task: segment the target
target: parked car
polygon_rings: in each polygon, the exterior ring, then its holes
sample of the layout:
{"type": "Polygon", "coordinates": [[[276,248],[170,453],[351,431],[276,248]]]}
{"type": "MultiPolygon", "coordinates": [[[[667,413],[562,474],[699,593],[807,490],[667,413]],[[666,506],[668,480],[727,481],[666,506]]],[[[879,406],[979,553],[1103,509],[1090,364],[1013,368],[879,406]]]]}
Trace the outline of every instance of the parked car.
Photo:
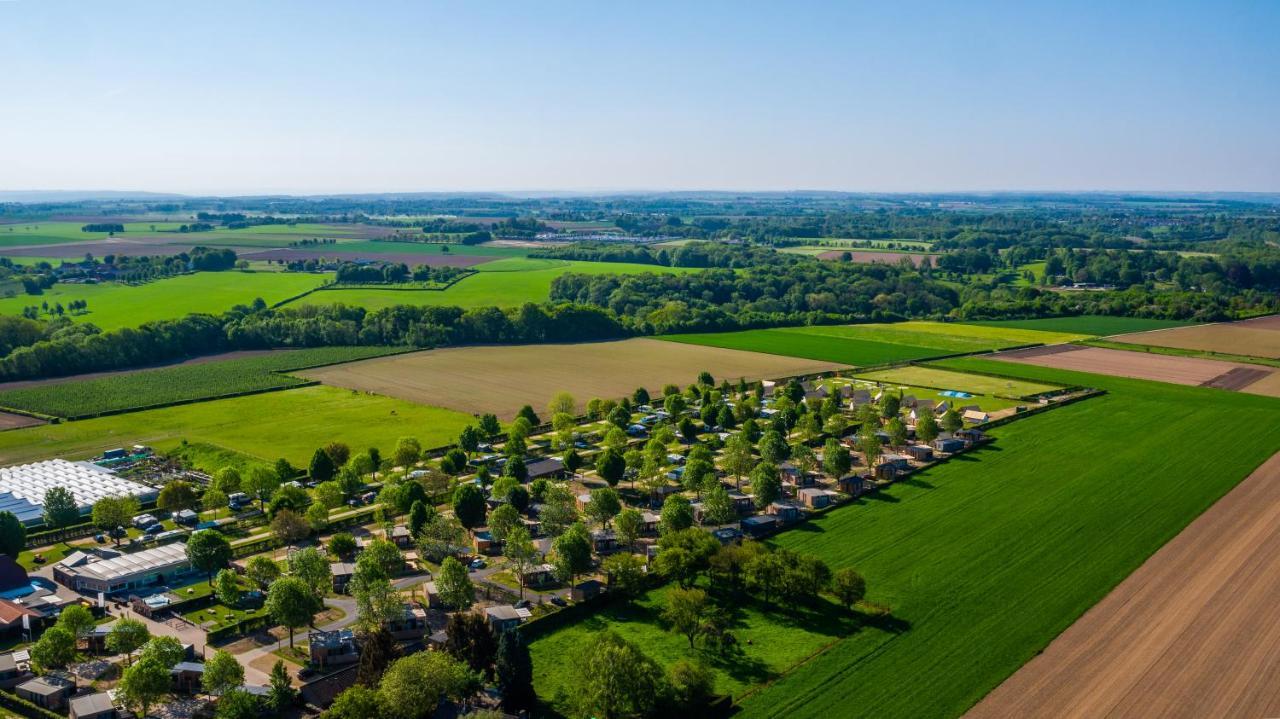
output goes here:
{"type": "Polygon", "coordinates": [[[563,607],[567,606],[567,602],[562,597],[558,596],[553,596],[549,601],[554,605],[559,607],[563,607]]]}
{"type": "Polygon", "coordinates": [[[528,609],[532,607],[532,602],[527,599],[522,599],[515,603],[515,607],[519,609],[528,609]]]}
{"type": "Polygon", "coordinates": [[[487,566],[486,562],[482,559],[475,559],[470,563],[469,568],[474,571],[486,568],[487,566]]]}

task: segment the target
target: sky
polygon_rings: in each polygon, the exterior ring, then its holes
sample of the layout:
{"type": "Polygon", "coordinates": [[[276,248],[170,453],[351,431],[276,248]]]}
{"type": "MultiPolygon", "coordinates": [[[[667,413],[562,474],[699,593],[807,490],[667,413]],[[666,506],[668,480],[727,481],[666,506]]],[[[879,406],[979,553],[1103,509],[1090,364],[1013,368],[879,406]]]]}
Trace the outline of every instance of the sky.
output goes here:
{"type": "Polygon", "coordinates": [[[187,3],[115,0],[0,0],[0,190],[124,190],[216,194],[443,191],[826,190],[905,192],[1016,190],[1280,191],[1280,2],[802,2],[329,2],[324,0],[187,3]]]}

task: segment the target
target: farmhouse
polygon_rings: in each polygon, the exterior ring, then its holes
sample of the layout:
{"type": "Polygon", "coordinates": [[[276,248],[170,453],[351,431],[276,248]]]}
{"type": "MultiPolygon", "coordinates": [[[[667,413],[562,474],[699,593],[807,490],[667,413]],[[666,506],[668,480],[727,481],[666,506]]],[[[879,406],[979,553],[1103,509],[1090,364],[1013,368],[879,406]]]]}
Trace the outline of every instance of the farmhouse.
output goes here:
{"type": "Polygon", "coordinates": [[[84,592],[103,592],[110,594],[133,590],[170,581],[191,571],[191,566],[186,554],[186,544],[175,543],[99,561],[87,561],[76,566],[68,566],[66,560],[53,566],[53,576],[56,581],[74,590],[84,592]]]}
{"type": "Polygon", "coordinates": [[[133,495],[143,502],[155,499],[159,493],[156,489],[118,477],[112,472],[87,462],[71,462],[60,458],[36,463],[0,468],[0,511],[11,511],[24,525],[35,526],[44,524],[43,505],[45,493],[55,487],[61,487],[71,492],[82,516],[89,514],[93,504],[103,497],[133,495]]]}

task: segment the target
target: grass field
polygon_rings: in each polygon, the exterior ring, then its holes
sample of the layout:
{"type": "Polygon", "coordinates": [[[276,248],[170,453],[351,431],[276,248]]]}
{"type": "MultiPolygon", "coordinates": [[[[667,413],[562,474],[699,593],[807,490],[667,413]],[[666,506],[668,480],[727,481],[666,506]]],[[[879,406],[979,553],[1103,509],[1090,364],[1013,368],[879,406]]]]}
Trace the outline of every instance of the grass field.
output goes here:
{"type": "Polygon", "coordinates": [[[515,306],[528,302],[540,303],[548,300],[552,281],[555,277],[568,272],[591,274],[611,274],[653,272],[685,272],[697,270],[640,264],[587,262],[510,257],[475,266],[477,273],[462,280],[447,290],[413,292],[364,288],[345,290],[328,290],[311,294],[299,300],[297,304],[323,304],[340,303],[374,309],[404,304],[454,306],[468,308],[492,306],[515,306]]]}
{"type": "Polygon", "coordinates": [[[333,347],[282,351],[257,356],[116,374],[106,377],[50,383],[0,392],[0,407],[66,418],[82,417],[145,407],[272,389],[280,389],[306,384],[305,380],[279,373],[285,371],[364,359],[399,352],[400,348],[378,347],[333,347]]]}
{"type": "Polygon", "coordinates": [[[1081,334],[1002,327],[984,327],[954,323],[918,321],[887,324],[869,324],[791,328],[786,331],[797,331],[807,334],[860,339],[931,348],[950,353],[976,352],[1032,344],[1055,344],[1069,342],[1087,337],[1081,334]]]}
{"type": "Polygon", "coordinates": [[[613,342],[445,348],[304,371],[298,375],[326,383],[472,413],[492,412],[503,418],[512,418],[522,405],[531,404],[539,413],[556,392],[570,391],[581,405],[593,397],[617,399],[642,386],[655,394],[665,383],[690,384],[703,369],[718,379],[753,379],[815,373],[841,367],[833,363],[691,345],[680,345],[639,338],[613,342]]]}
{"type": "Polygon", "coordinates": [[[822,556],[834,567],[854,566],[867,577],[869,600],[888,604],[908,629],[897,634],[871,629],[855,634],[744,701],[742,717],[948,717],[960,715],[1035,654],[1161,546],[1280,447],[1280,426],[1272,421],[1280,401],[1238,394],[963,358],[938,363],[947,369],[1005,373],[1031,382],[1099,386],[1108,394],[994,429],[997,445],[921,473],[883,493],[779,535],[776,544],[822,556]]]}
{"type": "Polygon", "coordinates": [[[659,338],[667,341],[807,358],[856,366],[866,366],[938,356],[948,353],[932,348],[889,343],[823,334],[813,334],[806,331],[811,328],[785,328],[733,332],[666,335],[659,338]]]}
{"type": "Polygon", "coordinates": [[[660,618],[668,586],[648,592],[630,604],[615,604],[582,621],[559,628],[535,639],[529,645],[535,668],[535,686],[540,696],[562,712],[573,685],[572,662],[565,659],[575,655],[592,634],[607,627],[640,646],[647,655],[668,667],[682,658],[702,659],[716,674],[716,691],[738,697],[752,686],[776,677],[855,628],[856,622],[848,612],[830,602],[825,602],[814,608],[776,607],[753,601],[742,602],[741,598],[719,601],[718,605],[730,611],[732,630],[738,639],[742,654],[731,659],[724,659],[690,648],[684,635],[667,631],[660,618]]]}
{"type": "Polygon", "coordinates": [[[1078,316],[1022,320],[982,321],[968,322],[964,324],[989,327],[1021,329],[1068,333],[1086,336],[1101,336],[1185,326],[1193,323],[1184,321],[1104,316],[1078,316]]]}
{"type": "Polygon", "coordinates": [[[997,395],[1016,398],[1048,392],[1061,388],[1057,385],[956,372],[925,366],[908,366],[859,375],[862,378],[885,382],[952,390],[958,390],[976,394],[997,395]]]}
{"type": "Polygon", "coordinates": [[[469,415],[380,396],[323,386],[312,386],[267,393],[0,432],[0,466],[57,457],[79,459],[94,456],[106,449],[140,443],[162,451],[176,448],[184,439],[233,450],[244,455],[270,461],[282,456],[299,466],[305,466],[315,449],[330,441],[342,441],[354,448],[377,447],[388,455],[399,437],[414,436],[427,448],[454,441],[462,428],[476,420],[469,415]]]}
{"type": "Polygon", "coordinates": [[[78,322],[89,322],[104,330],[138,326],[144,322],[182,317],[190,313],[220,313],[237,304],[248,304],[258,297],[271,304],[315,288],[330,279],[328,274],[223,271],[219,272],[202,272],[163,279],[136,286],[113,283],[103,283],[91,285],[59,284],[39,295],[21,295],[0,299],[0,313],[18,315],[27,306],[61,303],[65,306],[72,300],[82,299],[88,301],[87,313],[67,316],[78,322]]]}

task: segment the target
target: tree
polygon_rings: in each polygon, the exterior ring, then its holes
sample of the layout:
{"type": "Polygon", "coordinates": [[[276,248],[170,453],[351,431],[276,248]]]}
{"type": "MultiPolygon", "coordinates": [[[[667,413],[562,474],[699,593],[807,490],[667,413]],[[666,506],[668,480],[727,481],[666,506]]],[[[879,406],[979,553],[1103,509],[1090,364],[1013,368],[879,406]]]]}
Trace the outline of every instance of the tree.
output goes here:
{"type": "Polygon", "coordinates": [[[162,700],[169,692],[171,687],[171,679],[168,667],[163,666],[157,661],[143,658],[124,671],[117,687],[118,697],[128,706],[138,708],[138,716],[146,716],[150,707],[162,700]]]}
{"type": "Polygon", "coordinates": [[[671,494],[665,499],[660,517],[659,528],[662,534],[678,531],[691,527],[694,519],[691,504],[687,498],[678,494],[671,494]]]}
{"type": "Polygon", "coordinates": [[[229,542],[219,531],[208,529],[191,534],[186,545],[186,554],[193,567],[200,571],[205,572],[211,586],[213,576],[216,571],[225,567],[232,557],[232,552],[229,542]]]}
{"type": "Polygon", "coordinates": [[[623,407],[619,406],[610,411],[607,418],[609,423],[613,425],[613,428],[621,432],[629,426],[631,421],[631,413],[623,407]]]}
{"type": "Polygon", "coordinates": [[[362,571],[358,563],[357,570],[348,587],[356,602],[357,616],[357,624],[366,633],[376,632],[393,621],[403,616],[403,602],[385,574],[362,571]]]}
{"type": "Polygon", "coordinates": [[[211,511],[216,520],[218,511],[227,506],[229,498],[225,493],[218,489],[211,486],[204,493],[202,497],[202,508],[207,511],[211,511]]]}
{"type": "Polygon", "coordinates": [[[300,579],[308,586],[317,600],[321,600],[332,586],[332,576],[328,559],[320,550],[314,547],[308,547],[291,553],[288,559],[289,571],[291,575],[300,579]]]}
{"type": "Polygon", "coordinates": [[[484,524],[487,507],[483,491],[476,485],[468,483],[458,486],[453,495],[453,506],[454,514],[465,529],[471,530],[484,524]]]}
{"type": "Polygon", "coordinates": [[[558,536],[568,527],[578,519],[575,496],[565,487],[560,485],[556,485],[548,488],[539,516],[544,531],[551,536],[558,536]]]}
{"type": "Polygon", "coordinates": [[[713,481],[707,490],[703,499],[702,518],[702,523],[717,526],[726,524],[737,519],[737,510],[728,492],[719,481],[713,481]]]}
{"type": "Polygon", "coordinates": [[[769,430],[763,434],[759,443],[760,456],[764,461],[775,464],[789,458],[789,449],[781,433],[775,430],[769,430]]]}
{"type": "Polygon", "coordinates": [[[596,469],[599,476],[607,482],[610,487],[616,486],[623,477],[626,467],[626,462],[621,452],[616,448],[608,447],[596,458],[596,469]]]}
{"type": "Polygon", "coordinates": [[[850,470],[852,466],[852,459],[846,448],[836,438],[828,438],[825,443],[823,449],[823,468],[826,474],[836,479],[843,478],[850,470]]]}
{"type": "Polygon", "coordinates": [[[228,691],[244,684],[244,669],[234,655],[224,650],[218,650],[206,661],[202,681],[202,687],[205,693],[219,697],[228,691]]]}
{"type": "Polygon", "coordinates": [[[139,657],[139,661],[146,660],[153,661],[167,669],[171,668],[184,659],[186,655],[186,650],[182,643],[172,636],[158,636],[150,638],[143,646],[139,657]]]}
{"type": "Polygon", "coordinates": [[[309,523],[300,515],[290,509],[282,509],[276,513],[271,522],[271,529],[278,541],[285,545],[292,544],[308,536],[311,530],[309,523]]]}
{"type": "Polygon", "coordinates": [[[211,482],[211,487],[229,495],[240,491],[242,480],[240,473],[234,467],[225,467],[217,472],[214,476],[211,482]]]}
{"type": "Polygon", "coordinates": [[[329,514],[329,510],[321,504],[311,504],[307,509],[304,515],[305,520],[310,531],[316,533],[322,532],[328,527],[329,514]]]}
{"type": "Polygon", "coordinates": [[[768,603],[775,592],[779,590],[789,569],[781,552],[775,551],[762,553],[751,561],[745,568],[747,583],[749,587],[762,593],[764,601],[768,603]]]}
{"type": "Polygon", "coordinates": [[[528,472],[526,464],[522,456],[523,450],[510,457],[503,468],[503,476],[515,479],[518,483],[522,483],[528,479],[528,472]]]}
{"type": "Polygon", "coordinates": [[[527,529],[522,526],[518,526],[508,532],[504,546],[504,555],[507,559],[519,582],[520,590],[520,598],[523,599],[523,593],[525,586],[525,572],[533,564],[538,554],[527,529]]]}
{"type": "Polygon", "coordinates": [[[437,513],[424,527],[417,539],[419,548],[423,556],[435,562],[441,562],[445,556],[455,553],[463,542],[465,537],[465,531],[456,518],[437,513]]]}
{"type": "Polygon", "coordinates": [[[267,699],[267,703],[275,712],[279,713],[294,702],[297,694],[293,687],[286,667],[283,660],[278,659],[273,665],[270,675],[269,692],[267,699]]]}
{"type": "Polygon", "coordinates": [[[734,476],[736,489],[741,489],[740,481],[742,476],[750,472],[755,462],[753,454],[751,440],[745,430],[730,437],[725,444],[722,457],[723,465],[726,471],[734,476]]]}
{"type": "Polygon", "coordinates": [[[268,508],[268,514],[274,517],[278,512],[285,509],[290,510],[297,514],[301,514],[306,506],[310,503],[310,497],[304,489],[292,484],[284,484],[273,491],[268,508]]]}
{"type": "Polygon", "coordinates": [[[433,715],[443,698],[459,700],[468,695],[474,686],[475,678],[467,666],[445,652],[419,652],[396,660],[382,677],[378,691],[384,715],[393,719],[416,719],[433,715]]]}
{"type": "Polygon", "coordinates": [[[328,719],[381,719],[383,714],[377,691],[370,687],[357,684],[348,688],[337,695],[333,703],[323,715],[328,719]]]}
{"type": "Polygon", "coordinates": [[[265,505],[282,482],[275,472],[265,467],[258,466],[251,469],[249,475],[243,482],[243,490],[258,499],[261,507],[265,509],[265,505]]]}
{"type": "Polygon", "coordinates": [[[256,719],[260,715],[261,707],[260,699],[255,695],[243,689],[235,688],[222,695],[218,700],[214,715],[215,719],[256,719]]]}
{"type": "Polygon", "coordinates": [[[325,453],[329,456],[334,467],[345,465],[350,458],[351,454],[349,446],[341,442],[334,441],[325,445],[324,449],[325,453]]]}
{"type": "Polygon", "coordinates": [[[451,656],[465,663],[477,674],[488,675],[495,658],[497,649],[497,639],[483,614],[476,612],[457,612],[450,616],[446,626],[447,638],[443,648],[451,656]]]}
{"type": "Polygon", "coordinates": [[[452,448],[446,452],[440,461],[440,469],[447,474],[456,475],[466,472],[468,459],[466,452],[458,448],[452,448]]]}
{"type": "Polygon", "coordinates": [[[531,406],[526,404],[517,412],[517,419],[522,418],[526,420],[530,426],[536,426],[542,423],[541,422],[538,416],[531,406]]]}
{"type": "Polygon", "coordinates": [[[118,546],[120,537],[114,533],[117,528],[130,526],[132,519],[139,511],[138,499],[130,495],[122,496],[109,496],[101,498],[94,504],[92,512],[92,521],[97,528],[113,536],[118,546]]]}
{"type": "Polygon", "coordinates": [[[417,439],[412,437],[401,437],[397,441],[393,450],[393,461],[396,465],[407,469],[417,463],[422,454],[422,449],[421,445],[417,439]]]}
{"type": "Polygon", "coordinates": [[[53,669],[64,668],[75,660],[77,639],[74,634],[66,628],[56,625],[45,630],[37,642],[31,647],[30,654],[32,661],[40,671],[45,672],[53,669]]]}
{"type": "Polygon", "coordinates": [[[370,541],[357,559],[356,566],[356,574],[362,573],[380,576],[388,579],[398,574],[403,566],[403,557],[398,547],[391,541],[381,538],[377,538],[370,541]]]}
{"type": "Polygon", "coordinates": [[[781,482],[778,468],[772,463],[766,461],[761,463],[751,472],[751,485],[754,502],[758,508],[763,509],[779,499],[781,495],[781,482]]]}
{"type": "Polygon", "coordinates": [[[114,653],[126,655],[126,664],[131,663],[133,653],[143,646],[150,638],[149,630],[145,624],[138,620],[129,618],[122,618],[115,623],[108,632],[106,639],[106,646],[108,650],[114,653]]]}
{"type": "Polygon", "coordinates": [[[480,430],[477,430],[474,426],[468,425],[462,431],[459,436],[458,446],[469,456],[477,451],[482,438],[480,430]]]}
{"type": "Polygon", "coordinates": [[[635,555],[628,552],[620,552],[610,556],[601,564],[608,579],[610,593],[630,599],[636,597],[644,591],[646,578],[643,562],[635,555]]]}
{"type": "Polygon", "coordinates": [[[537,701],[533,685],[533,666],[529,650],[523,632],[503,632],[498,642],[494,665],[497,684],[502,694],[502,707],[508,714],[531,710],[537,701]]]}
{"type": "Polygon", "coordinates": [[[263,554],[250,558],[246,565],[246,576],[260,588],[264,590],[282,574],[278,563],[263,554]]]}
{"type": "Polygon", "coordinates": [[[313,502],[330,510],[342,506],[344,497],[344,494],[339,484],[334,481],[329,481],[318,484],[312,491],[313,502]]]}
{"type": "Polygon", "coordinates": [[[669,670],[669,682],[671,686],[672,698],[683,714],[695,715],[707,705],[714,693],[715,683],[715,675],[703,662],[680,659],[669,670]]]}
{"type": "Polygon", "coordinates": [[[963,422],[960,414],[954,408],[950,408],[944,414],[942,418],[941,425],[944,430],[950,433],[954,433],[963,427],[963,422]]]}
{"type": "Polygon", "coordinates": [[[501,433],[501,426],[499,421],[494,414],[483,414],[479,421],[479,429],[487,438],[491,439],[501,433]]]}
{"type": "Polygon", "coordinates": [[[157,499],[157,507],[172,514],[184,510],[197,510],[200,505],[199,497],[192,486],[187,482],[180,480],[174,480],[167,483],[161,490],[157,499]]]}
{"type": "Polygon", "coordinates": [[[335,464],[332,457],[322,448],[317,448],[314,452],[309,464],[309,474],[312,480],[316,482],[326,482],[331,480],[335,476],[336,470],[335,464]]]}
{"type": "Polygon", "coordinates": [[[16,559],[26,546],[26,530],[20,520],[12,512],[2,511],[0,515],[0,552],[16,559]]]}
{"type": "Polygon", "coordinates": [[[610,718],[651,716],[667,689],[665,677],[659,665],[636,646],[608,629],[594,635],[571,659],[573,674],[580,678],[574,693],[577,716],[610,718]]]}
{"type": "Polygon", "coordinates": [[[51,528],[58,528],[71,525],[79,521],[80,515],[78,505],[72,493],[64,487],[55,486],[50,488],[45,492],[43,500],[43,516],[46,525],[51,528]]]}
{"type": "Polygon", "coordinates": [[[633,508],[625,508],[617,516],[614,523],[618,541],[629,548],[634,548],[636,542],[643,530],[644,522],[641,512],[633,508]]]}
{"type": "Polygon", "coordinates": [[[63,609],[57,620],[56,626],[66,629],[77,641],[87,636],[95,625],[95,620],[91,611],[80,604],[72,604],[63,609]]]}
{"type": "Polygon", "coordinates": [[[274,462],[273,469],[276,474],[283,481],[293,480],[299,473],[297,469],[290,463],[288,459],[281,457],[274,462]]]}
{"type": "Polygon", "coordinates": [[[608,528],[610,522],[621,510],[621,502],[616,491],[610,487],[592,489],[590,500],[584,509],[589,519],[598,522],[603,528],[608,528]]]}
{"type": "Polygon", "coordinates": [[[329,552],[334,556],[340,558],[347,557],[354,553],[358,546],[354,538],[351,534],[344,532],[339,532],[332,535],[327,546],[329,552]]]}
{"type": "Polygon", "coordinates": [[[586,527],[580,523],[575,522],[563,534],[556,538],[552,545],[554,564],[557,576],[563,581],[573,582],[576,577],[590,569],[592,544],[586,527]]]}
{"type": "Polygon", "coordinates": [[[511,531],[522,526],[522,519],[520,513],[508,503],[504,503],[490,513],[488,525],[490,534],[496,541],[503,542],[511,531]]]}
{"type": "Polygon", "coordinates": [[[832,579],[832,592],[846,609],[850,609],[865,597],[866,589],[865,579],[854,569],[847,567],[836,571],[832,579]]]}
{"type": "Polygon", "coordinates": [[[558,414],[573,416],[576,410],[576,402],[571,393],[561,391],[553,396],[548,405],[548,414],[554,417],[558,414]]]}
{"type": "Polygon", "coordinates": [[[927,410],[922,410],[915,426],[917,439],[924,444],[930,444],[938,437],[939,429],[937,422],[932,413],[927,410]]]}
{"type": "Polygon", "coordinates": [[[236,607],[240,599],[241,591],[236,574],[233,570],[224,569],[219,571],[214,582],[215,592],[219,602],[228,607],[236,607]]]}
{"type": "Polygon", "coordinates": [[[427,506],[422,500],[416,500],[411,506],[408,519],[407,528],[410,533],[411,537],[416,537],[420,532],[430,518],[427,506]]]}
{"type": "Polygon", "coordinates": [[[452,557],[447,557],[441,564],[439,575],[436,584],[441,600],[445,604],[455,609],[461,610],[469,608],[475,602],[475,591],[466,569],[458,560],[452,557]]]}
{"type": "Polygon", "coordinates": [[[290,648],[294,646],[294,630],[310,624],[319,608],[319,603],[309,585],[298,577],[283,577],[272,584],[268,592],[265,608],[271,619],[289,630],[290,648]]]}
{"type": "Polygon", "coordinates": [[[874,467],[881,452],[881,443],[877,434],[871,429],[871,425],[864,425],[859,438],[859,446],[864,455],[868,467],[874,467]]]}
{"type": "Polygon", "coordinates": [[[666,603],[661,616],[671,629],[686,636],[691,650],[694,646],[694,642],[701,629],[707,609],[707,596],[705,591],[694,588],[690,589],[672,588],[666,592],[666,603]]]}

